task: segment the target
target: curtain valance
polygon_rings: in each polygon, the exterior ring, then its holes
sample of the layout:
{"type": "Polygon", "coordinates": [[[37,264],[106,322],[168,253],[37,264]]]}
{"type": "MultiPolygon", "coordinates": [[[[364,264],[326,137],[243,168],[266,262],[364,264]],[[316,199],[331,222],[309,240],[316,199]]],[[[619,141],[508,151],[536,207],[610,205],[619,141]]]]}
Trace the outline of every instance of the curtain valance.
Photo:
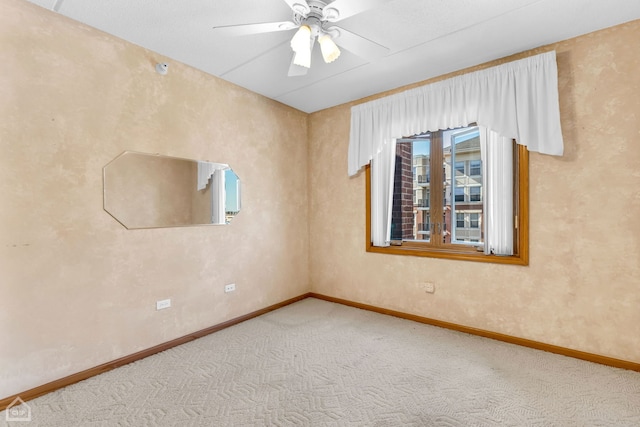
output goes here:
{"type": "Polygon", "coordinates": [[[559,110],[557,68],[555,51],[545,53],[419,87],[352,107],[348,165],[349,175],[354,175],[393,139],[441,129],[461,127],[473,123],[490,128],[501,136],[515,139],[519,144],[526,145],[530,151],[553,155],[563,155],[563,145],[559,110]]]}

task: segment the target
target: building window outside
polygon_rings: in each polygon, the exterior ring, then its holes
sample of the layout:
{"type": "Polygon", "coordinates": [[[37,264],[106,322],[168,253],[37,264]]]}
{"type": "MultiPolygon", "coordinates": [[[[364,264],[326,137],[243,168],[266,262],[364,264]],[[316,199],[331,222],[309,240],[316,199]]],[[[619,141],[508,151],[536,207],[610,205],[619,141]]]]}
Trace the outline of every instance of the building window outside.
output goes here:
{"type": "Polygon", "coordinates": [[[479,186],[471,186],[473,187],[469,187],[469,197],[470,202],[480,202],[481,200],[481,187],[479,186]]]}
{"type": "Polygon", "coordinates": [[[479,228],[479,214],[477,213],[470,213],[469,218],[470,216],[470,228],[479,228]]]}
{"type": "Polygon", "coordinates": [[[459,162],[455,162],[455,167],[456,175],[464,175],[465,173],[465,162],[463,161],[457,161],[459,162]]]}
{"type": "Polygon", "coordinates": [[[472,176],[480,176],[481,174],[481,160],[471,160],[470,163],[470,170],[469,175],[472,176]]]}

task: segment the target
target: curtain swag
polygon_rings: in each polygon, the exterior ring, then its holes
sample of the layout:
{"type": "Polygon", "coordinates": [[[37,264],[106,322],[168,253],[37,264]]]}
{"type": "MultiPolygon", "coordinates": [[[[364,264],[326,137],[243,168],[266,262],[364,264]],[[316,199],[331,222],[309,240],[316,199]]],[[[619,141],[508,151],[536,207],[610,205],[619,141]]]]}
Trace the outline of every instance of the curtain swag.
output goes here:
{"type": "Polygon", "coordinates": [[[495,131],[502,137],[516,140],[519,144],[527,146],[529,151],[553,155],[563,155],[563,143],[560,121],[556,56],[555,51],[545,53],[412,89],[352,107],[348,164],[348,174],[353,177],[395,138],[444,129],[466,126],[474,122],[495,131]]]}

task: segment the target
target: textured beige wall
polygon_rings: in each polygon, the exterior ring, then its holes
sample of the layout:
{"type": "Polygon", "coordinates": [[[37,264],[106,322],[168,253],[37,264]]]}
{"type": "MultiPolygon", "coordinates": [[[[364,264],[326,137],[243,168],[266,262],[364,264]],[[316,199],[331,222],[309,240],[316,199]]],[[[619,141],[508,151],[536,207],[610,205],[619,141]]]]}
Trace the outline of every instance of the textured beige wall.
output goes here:
{"type": "MultiPolygon", "coordinates": [[[[637,48],[640,37],[640,20],[553,45],[558,54],[561,112],[566,155],[560,158],[531,153],[530,266],[523,267],[365,253],[365,182],[363,174],[351,179],[347,175],[347,150],[349,134],[349,104],[312,114],[310,120],[310,178],[313,186],[310,202],[310,250],[312,291],[327,295],[631,361],[640,362],[640,174],[640,63],[637,48]],[[426,280],[436,283],[436,294],[427,294],[417,286],[426,280]]],[[[508,58],[515,59],[550,49],[545,48],[508,58]]]]}
{"type": "Polygon", "coordinates": [[[307,115],[176,62],[77,23],[22,0],[0,1],[0,287],[0,399],[5,397],[307,292],[308,288],[307,115]],[[243,210],[231,225],[128,231],[102,209],[102,167],[125,150],[230,163],[243,182],[243,210]],[[163,77],[154,71],[156,62],[170,62],[169,73],[163,77]],[[169,297],[172,308],[156,312],[155,301],[169,297]],[[237,283],[236,293],[223,294],[224,283],[237,283]]]}

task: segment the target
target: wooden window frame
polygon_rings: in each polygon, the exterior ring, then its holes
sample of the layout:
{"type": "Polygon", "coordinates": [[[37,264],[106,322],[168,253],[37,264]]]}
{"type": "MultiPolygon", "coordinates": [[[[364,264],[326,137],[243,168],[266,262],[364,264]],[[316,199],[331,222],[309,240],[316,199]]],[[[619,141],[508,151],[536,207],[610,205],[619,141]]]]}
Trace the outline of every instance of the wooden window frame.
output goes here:
{"type": "MultiPolygon", "coordinates": [[[[518,214],[515,219],[514,242],[514,255],[508,256],[488,255],[478,251],[476,247],[463,245],[448,245],[440,247],[426,247],[424,243],[414,242],[404,242],[399,246],[394,245],[386,247],[379,247],[373,246],[371,238],[371,177],[370,164],[365,167],[366,187],[366,243],[365,248],[367,252],[384,254],[416,256],[443,259],[494,263],[525,266],[529,264],[529,154],[526,146],[515,144],[514,156],[515,164],[515,183],[514,206],[518,214]]],[[[434,230],[436,236],[440,236],[439,230],[434,230]]],[[[442,200],[436,200],[436,205],[441,204],[442,200]]]]}

